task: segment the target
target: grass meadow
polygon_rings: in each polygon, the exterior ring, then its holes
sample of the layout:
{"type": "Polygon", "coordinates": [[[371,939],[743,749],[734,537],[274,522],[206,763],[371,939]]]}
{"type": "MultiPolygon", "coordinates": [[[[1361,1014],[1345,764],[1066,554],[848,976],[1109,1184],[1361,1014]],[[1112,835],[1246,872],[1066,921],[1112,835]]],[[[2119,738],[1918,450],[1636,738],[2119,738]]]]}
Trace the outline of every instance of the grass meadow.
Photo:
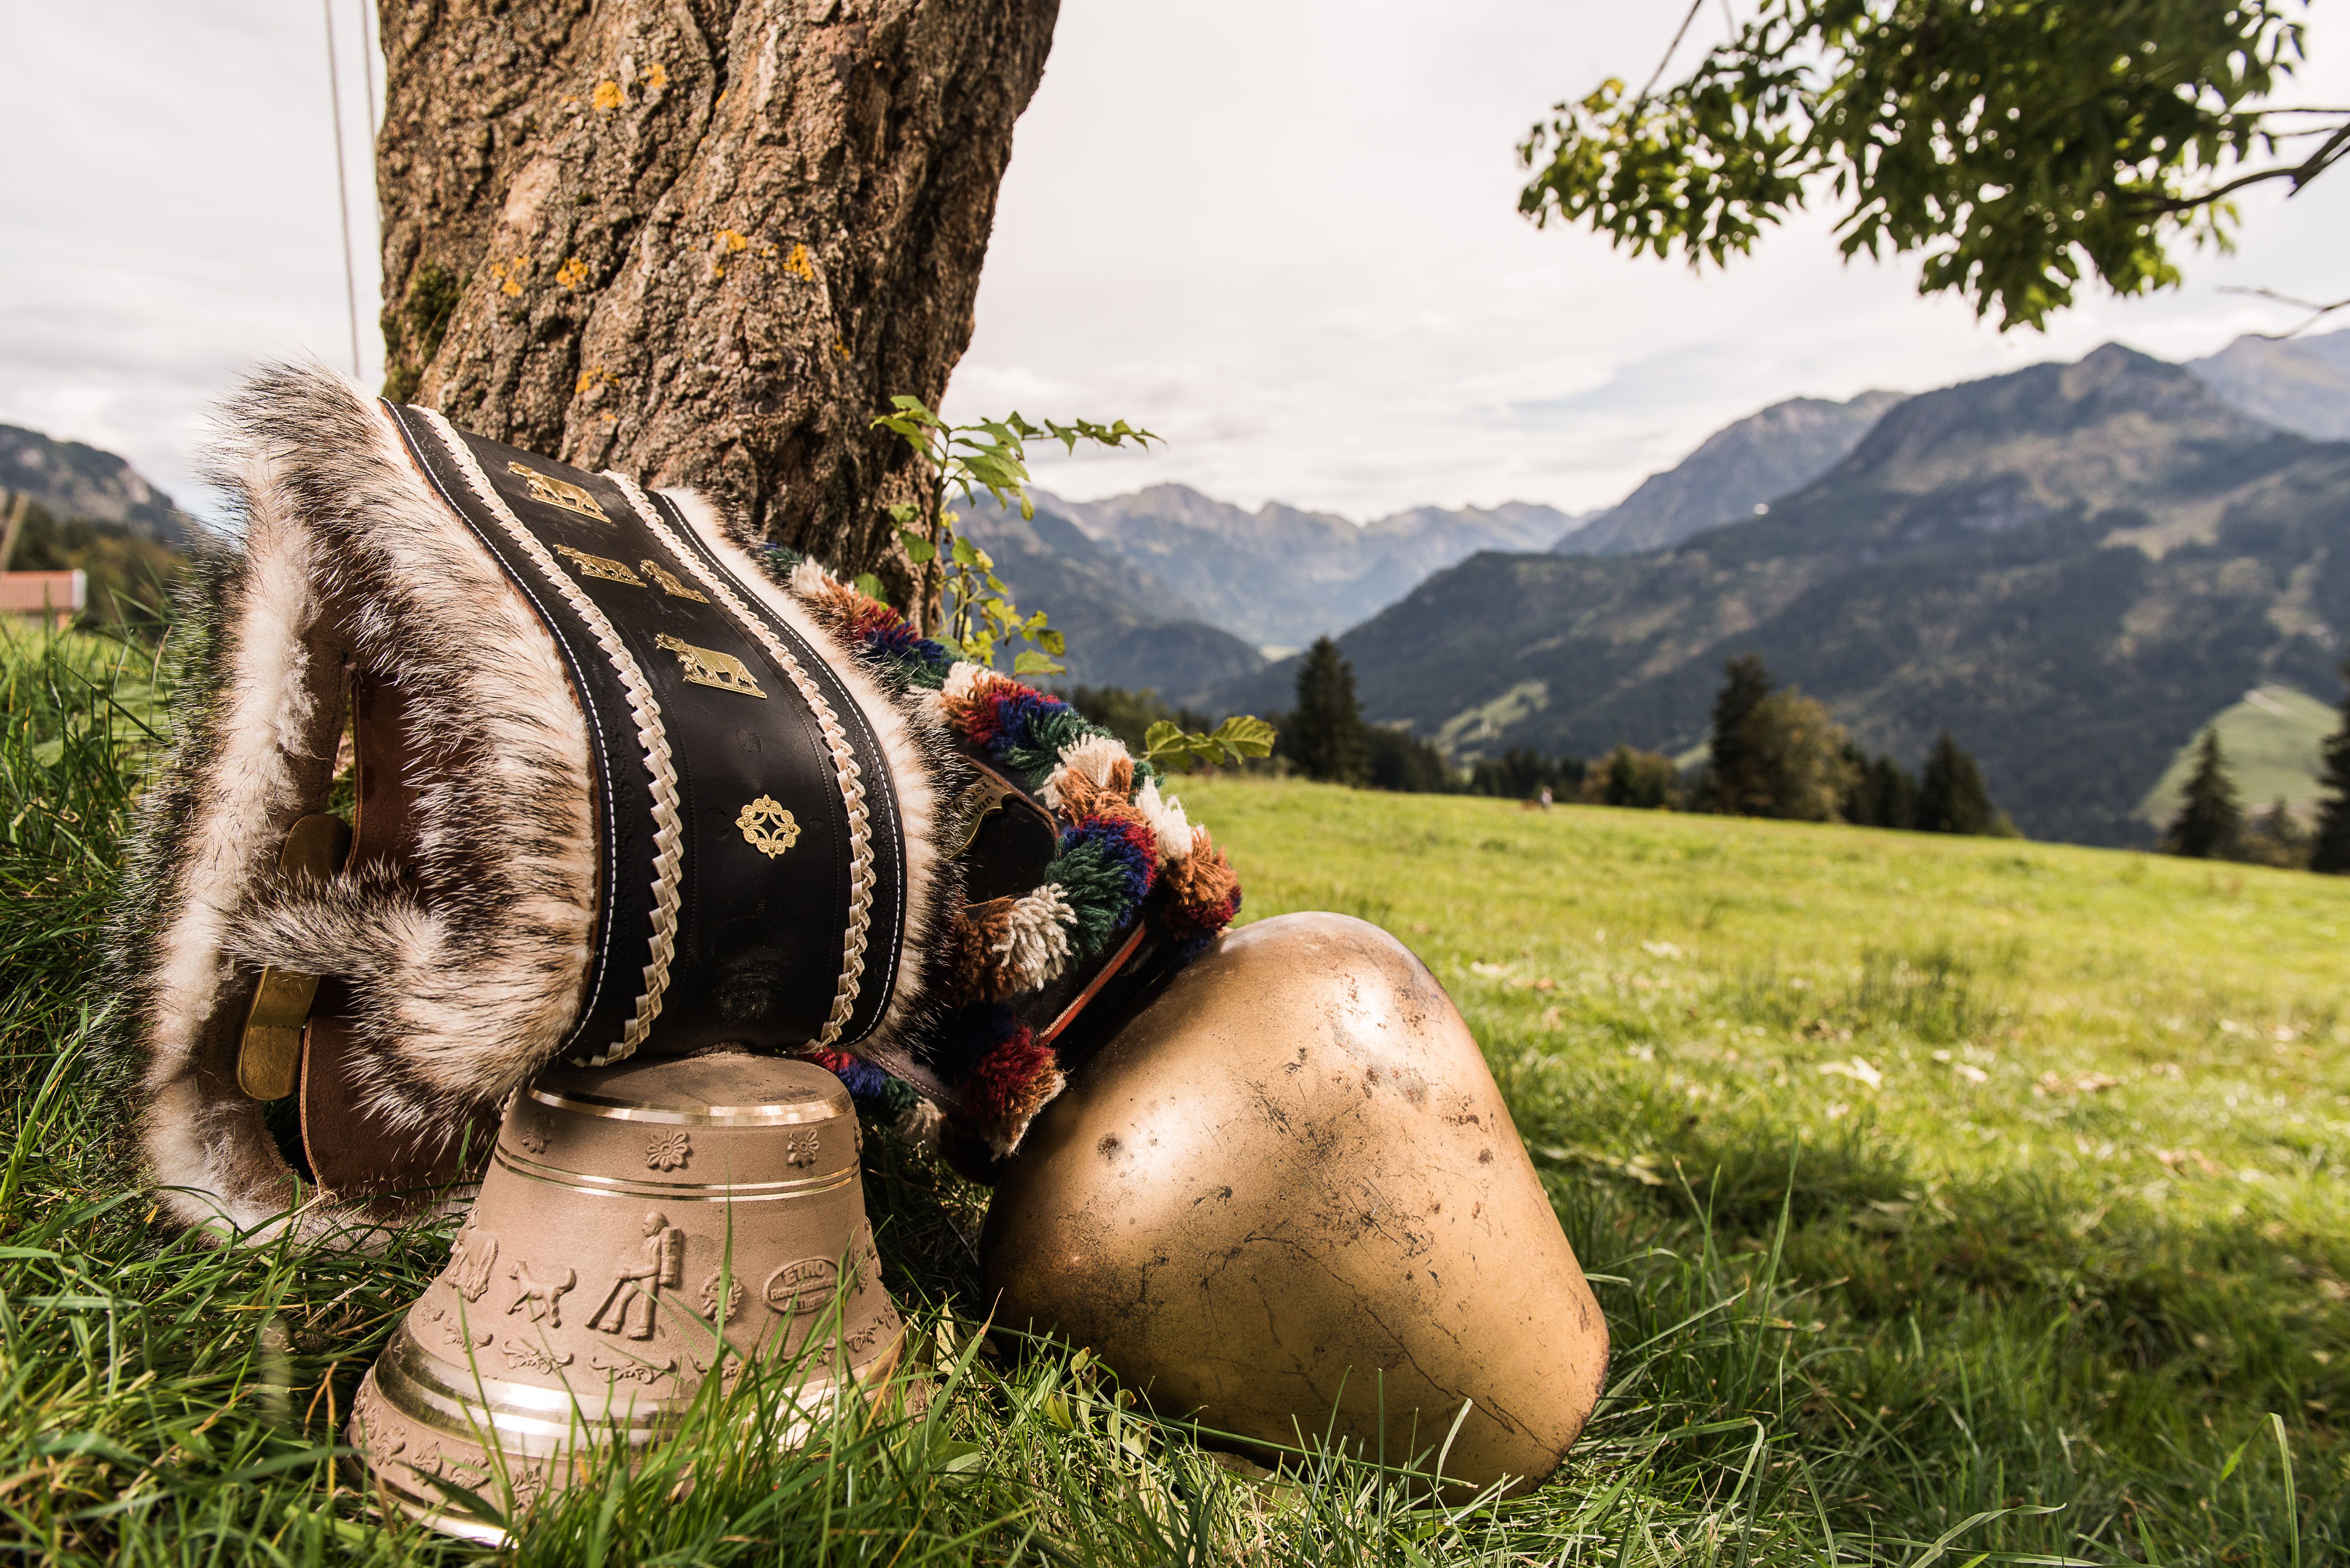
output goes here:
{"type": "MultiPolygon", "coordinates": [[[[1528,1498],[1434,1501],[1406,1474],[1311,1451],[1268,1473],[1137,1409],[1082,1350],[982,1336],[970,1246],[985,1198],[885,1137],[869,1141],[868,1202],[936,1390],[927,1412],[843,1416],[803,1448],[775,1441],[754,1373],[650,1457],[514,1517],[513,1561],[556,1563],[2322,1563],[2350,1538],[2350,1480],[2337,1425],[2350,1410],[2350,1233],[2340,1177],[2350,1071],[2340,962],[2350,882],[2023,843],[1345,791],[1289,782],[1219,779],[1182,791],[1242,868],[1251,917],[1323,908],[1372,919],[1410,941],[1468,1013],[1611,1322],[1617,1353],[1606,1403],[1565,1469],[1528,1498]]],[[[446,1259],[451,1226],[420,1226],[376,1257],[216,1246],[158,1225],[125,1160],[130,1086],[98,1048],[109,1000],[93,989],[92,951],[141,768],[157,744],[150,650],[72,639],[0,648],[0,1554],[52,1563],[410,1563],[489,1556],[377,1514],[338,1443],[354,1387],[408,1302],[446,1259]]]]}

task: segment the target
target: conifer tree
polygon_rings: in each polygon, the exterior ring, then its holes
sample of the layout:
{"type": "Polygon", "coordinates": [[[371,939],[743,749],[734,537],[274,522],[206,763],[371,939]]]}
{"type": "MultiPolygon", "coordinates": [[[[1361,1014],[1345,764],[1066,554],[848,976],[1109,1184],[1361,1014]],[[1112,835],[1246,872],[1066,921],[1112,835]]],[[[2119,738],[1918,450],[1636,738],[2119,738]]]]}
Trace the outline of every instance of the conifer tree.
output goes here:
{"type": "Polygon", "coordinates": [[[1800,821],[1835,820],[1851,785],[1853,768],[1846,754],[1850,741],[1822,704],[1793,687],[1769,692],[1745,717],[1739,749],[1742,782],[1739,810],[1744,815],[1800,821]]]}
{"type": "Polygon", "coordinates": [[[1915,805],[1915,826],[1920,830],[1967,835],[1991,834],[2000,821],[1975,761],[1945,730],[1931,749],[1921,771],[1915,805]]]}
{"type": "Polygon", "coordinates": [[[1916,824],[1918,784],[1890,755],[1880,755],[1868,763],[1865,787],[1870,801],[1870,821],[1874,826],[1898,829],[1909,829],[1916,824]]]}
{"type": "Polygon", "coordinates": [[[1313,644],[1299,670],[1295,689],[1295,702],[1283,734],[1286,747],[1308,777],[1326,782],[1360,784],[1367,772],[1368,745],[1351,667],[1331,638],[1324,635],[1313,644]]]}
{"type": "Polygon", "coordinates": [[[1775,680],[1759,655],[1751,652],[1730,659],[1724,666],[1723,680],[1713,703],[1707,777],[1701,793],[1706,809],[1734,815],[1766,815],[1772,793],[1766,781],[1756,778],[1755,758],[1745,733],[1748,721],[1775,689],[1775,680]]]}
{"type": "Polygon", "coordinates": [[[1586,782],[1586,792],[1601,805],[1645,809],[1670,809],[1674,803],[1676,770],[1669,757],[1620,743],[1594,767],[1593,774],[1586,782]]]}
{"type": "Polygon", "coordinates": [[[2258,815],[2248,824],[2241,843],[2242,857],[2255,863],[2293,869],[2307,869],[2311,847],[2309,829],[2297,818],[2286,798],[2278,795],[2265,811],[2258,815]]]}
{"type": "MultiPolygon", "coordinates": [[[[2343,721],[2324,746],[2321,780],[2324,792],[2319,803],[2309,865],[2312,870],[2336,875],[2350,873],[2350,689],[2346,689],[2342,705],[2343,721]]],[[[2350,682],[2350,662],[2343,667],[2345,682],[2350,682]]]]}
{"type": "Polygon", "coordinates": [[[2181,806],[2164,833],[2163,846],[2173,855],[2199,858],[2230,857],[2240,846],[2243,826],[2241,805],[2216,728],[2206,728],[2198,745],[2193,771],[2185,786],[2181,806]]]}

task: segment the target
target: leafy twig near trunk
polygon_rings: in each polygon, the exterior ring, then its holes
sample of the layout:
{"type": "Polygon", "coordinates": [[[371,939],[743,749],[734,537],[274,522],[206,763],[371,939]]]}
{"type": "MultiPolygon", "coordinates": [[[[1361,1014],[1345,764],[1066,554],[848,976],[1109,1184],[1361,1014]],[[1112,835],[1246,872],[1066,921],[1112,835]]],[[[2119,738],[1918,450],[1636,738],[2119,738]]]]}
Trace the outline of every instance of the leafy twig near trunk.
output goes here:
{"type": "MultiPolygon", "coordinates": [[[[930,635],[973,664],[991,665],[998,641],[1035,644],[1016,653],[1012,671],[1016,675],[1060,674],[1065,641],[1041,611],[1023,615],[994,572],[990,556],[955,530],[960,515],[947,509],[951,500],[968,504],[983,490],[1001,506],[1017,505],[1024,520],[1035,515],[1024,448],[1030,439],[1059,440],[1070,452],[1081,441],[1114,448],[1162,440],[1121,420],[1106,424],[1089,421],[1029,422],[1015,410],[1000,418],[951,424],[910,394],[892,398],[893,411],[875,417],[873,426],[897,433],[917,454],[931,480],[920,500],[886,506],[915,572],[914,603],[909,607],[918,623],[937,622],[930,635]]],[[[885,597],[878,577],[859,576],[858,588],[876,597],[885,597]]]]}

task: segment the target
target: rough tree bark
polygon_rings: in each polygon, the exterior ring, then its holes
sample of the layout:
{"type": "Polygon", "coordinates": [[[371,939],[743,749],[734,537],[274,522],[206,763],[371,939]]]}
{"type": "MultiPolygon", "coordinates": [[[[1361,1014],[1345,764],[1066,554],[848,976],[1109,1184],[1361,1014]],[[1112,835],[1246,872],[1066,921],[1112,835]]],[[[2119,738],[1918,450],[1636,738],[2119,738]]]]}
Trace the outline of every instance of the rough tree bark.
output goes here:
{"type": "Polygon", "coordinates": [[[464,428],[579,464],[701,487],[764,532],[848,572],[878,571],[901,603],[908,572],[879,504],[913,480],[903,446],[867,426],[890,396],[908,391],[935,405],[972,328],[972,305],[1015,120],[1040,81],[1058,0],[380,0],[389,99],[379,149],[389,395],[437,407],[464,428]]]}

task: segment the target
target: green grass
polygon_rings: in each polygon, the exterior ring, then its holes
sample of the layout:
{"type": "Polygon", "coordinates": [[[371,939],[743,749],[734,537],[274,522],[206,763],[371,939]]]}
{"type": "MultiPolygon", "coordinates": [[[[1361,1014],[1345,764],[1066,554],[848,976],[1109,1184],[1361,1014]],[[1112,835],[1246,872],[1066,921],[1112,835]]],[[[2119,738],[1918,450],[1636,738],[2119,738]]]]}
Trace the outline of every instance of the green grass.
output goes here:
{"type": "MultiPolygon", "coordinates": [[[[2337,710],[2291,686],[2262,685],[2211,718],[2210,724],[2218,729],[2230,770],[2248,815],[2281,798],[2306,820],[2324,792],[2319,776],[2324,742],[2341,725],[2337,710]]],[[[2194,739],[2178,750],[2135,815],[2158,826],[2166,825],[2178,809],[2186,783],[2194,769],[2194,739]]]]}
{"type": "MultiPolygon", "coordinates": [[[[1471,1018],[1609,1315],[1617,1351],[1606,1405],[1565,1471],[1528,1499],[1439,1507],[1393,1472],[1311,1455],[1266,1478],[1132,1410],[1081,1354],[976,1338],[972,1240],[985,1199],[885,1137],[871,1140],[868,1187],[891,1286],[911,1309],[939,1389],[929,1415],[840,1423],[798,1449],[759,1429],[754,1376],[632,1472],[608,1472],[523,1519],[515,1559],[552,1563],[1906,1563],[2067,1559],[2279,1564],[2325,1561],[2350,1533],[2350,1492],[2335,1424],[2350,1396],[2340,1144],[2347,1084],[2337,955],[2350,885],[2301,875],[2026,845],[1436,797],[1393,797],[1263,781],[1213,781],[1183,791],[1241,865],[1252,916],[1324,907],[1379,920],[1419,950],[1471,1018]]],[[[95,1059],[90,940],[145,749],[147,658],[76,640],[0,649],[0,1552],[56,1563],[411,1562],[484,1555],[377,1518],[336,1448],[353,1388],[408,1301],[446,1258],[449,1227],[421,1227],[376,1259],[209,1246],[163,1228],[123,1174],[125,1086],[95,1059]]]]}

